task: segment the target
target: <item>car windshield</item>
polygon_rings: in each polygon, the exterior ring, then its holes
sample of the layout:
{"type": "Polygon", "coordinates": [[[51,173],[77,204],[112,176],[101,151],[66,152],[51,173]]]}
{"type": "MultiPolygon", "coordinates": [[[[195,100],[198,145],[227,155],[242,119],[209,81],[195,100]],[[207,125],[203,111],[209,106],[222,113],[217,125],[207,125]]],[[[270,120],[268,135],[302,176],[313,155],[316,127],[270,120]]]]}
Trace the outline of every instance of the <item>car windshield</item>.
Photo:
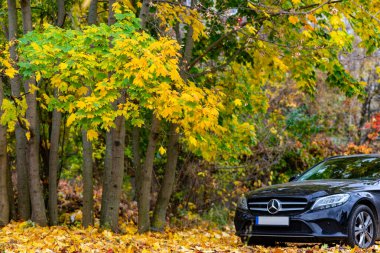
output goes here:
{"type": "Polygon", "coordinates": [[[314,167],[307,171],[298,178],[297,181],[313,180],[326,179],[363,179],[372,180],[380,178],[380,157],[344,157],[340,158],[335,158],[324,161],[318,164],[314,167]]]}

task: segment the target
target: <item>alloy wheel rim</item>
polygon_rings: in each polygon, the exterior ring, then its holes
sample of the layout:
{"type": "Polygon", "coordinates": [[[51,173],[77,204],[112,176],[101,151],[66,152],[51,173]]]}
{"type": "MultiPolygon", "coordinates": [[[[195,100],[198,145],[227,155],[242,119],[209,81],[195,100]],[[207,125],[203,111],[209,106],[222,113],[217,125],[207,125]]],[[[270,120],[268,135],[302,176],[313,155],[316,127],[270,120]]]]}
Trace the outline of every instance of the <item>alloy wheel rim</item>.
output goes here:
{"type": "Polygon", "coordinates": [[[374,234],[374,226],[373,221],[369,213],[365,211],[362,211],[356,216],[355,223],[354,231],[355,235],[355,243],[361,248],[366,248],[370,246],[373,240],[374,234]]]}

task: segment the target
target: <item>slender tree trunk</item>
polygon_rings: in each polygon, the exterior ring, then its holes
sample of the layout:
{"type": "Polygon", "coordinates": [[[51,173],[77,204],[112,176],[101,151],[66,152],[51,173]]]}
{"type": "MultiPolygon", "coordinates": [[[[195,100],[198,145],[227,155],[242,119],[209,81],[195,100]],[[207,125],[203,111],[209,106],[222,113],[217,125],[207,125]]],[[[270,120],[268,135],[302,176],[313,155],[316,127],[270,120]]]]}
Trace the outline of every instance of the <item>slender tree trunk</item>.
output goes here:
{"type": "Polygon", "coordinates": [[[167,161],[165,169],[165,174],[162,182],[160,191],[157,200],[153,215],[152,226],[155,230],[162,230],[165,225],[166,216],[166,212],[174,186],[175,180],[175,176],[176,168],[179,152],[179,144],[178,146],[179,134],[176,130],[178,125],[172,123],[170,126],[168,146],[167,155],[167,161]]]}
{"type": "MultiPolygon", "coordinates": [[[[15,128],[16,144],[16,161],[17,183],[18,201],[18,205],[19,215],[22,220],[26,220],[30,219],[31,209],[30,202],[30,198],[28,178],[28,170],[26,156],[26,141],[25,130],[17,123],[15,128]]],[[[17,38],[17,19],[16,0],[8,0],[8,26],[10,46],[10,57],[14,64],[17,62],[16,44],[14,42],[17,38]]],[[[21,80],[18,74],[14,78],[10,79],[12,96],[16,98],[20,98],[21,88],[21,80]]],[[[17,68],[16,66],[13,67],[17,68]]]]}
{"type": "Polygon", "coordinates": [[[368,135],[369,129],[365,129],[364,127],[366,122],[369,122],[371,117],[371,112],[370,107],[371,109],[371,103],[374,96],[373,92],[371,91],[374,89],[371,76],[370,74],[367,80],[362,80],[367,82],[367,86],[365,87],[366,95],[362,105],[359,124],[358,129],[358,144],[361,145],[365,143],[368,139],[368,135]]]}
{"type": "MultiPolygon", "coordinates": [[[[7,146],[6,131],[6,127],[0,124],[0,181],[0,226],[4,226],[4,225],[8,224],[10,212],[8,195],[7,176],[8,167],[7,156],[7,146]]],[[[4,96],[3,83],[0,78],[0,118],[2,114],[1,107],[3,101],[4,96]]]]}
{"type": "MultiPolygon", "coordinates": [[[[24,86],[28,108],[26,112],[26,118],[29,123],[30,138],[27,143],[27,154],[29,158],[29,176],[32,210],[32,220],[42,226],[47,226],[47,220],[43,194],[39,171],[39,145],[40,139],[39,126],[39,122],[37,108],[36,91],[31,92],[31,86],[36,84],[34,77],[24,82],[24,86]]],[[[20,0],[23,20],[23,28],[24,34],[32,30],[32,21],[30,0],[20,0]]]]}
{"type": "Polygon", "coordinates": [[[94,221],[93,215],[93,167],[92,152],[93,154],[92,144],[87,138],[87,131],[83,130],[82,131],[83,155],[83,167],[82,165],[83,173],[83,207],[82,212],[83,216],[82,225],[85,227],[92,226],[94,221]]]}
{"type": "Polygon", "coordinates": [[[141,21],[140,23],[142,28],[144,29],[146,28],[147,20],[149,13],[149,8],[151,1],[152,0],[143,0],[142,5],[140,12],[139,17],[141,21]]]}
{"type": "MultiPolygon", "coordinates": [[[[152,225],[155,230],[161,230],[165,227],[166,213],[167,209],[169,205],[170,198],[172,194],[175,182],[175,177],[177,162],[179,154],[179,147],[178,143],[179,137],[179,133],[177,133],[177,124],[170,123],[169,139],[168,143],[167,154],[167,162],[165,168],[165,172],[155,207],[152,221],[152,225]]],[[[186,71],[184,71],[191,60],[194,45],[193,34],[194,31],[192,26],[190,26],[186,35],[185,45],[184,50],[183,57],[181,60],[181,76],[186,82],[187,78],[186,71]]],[[[181,40],[179,30],[179,26],[176,31],[176,35],[178,43],[181,43],[181,40]]],[[[192,7],[194,7],[196,3],[196,0],[192,0],[192,7]]]]}
{"type": "MultiPolygon", "coordinates": [[[[103,181],[102,209],[101,210],[101,227],[111,228],[114,231],[118,232],[118,218],[124,171],[124,159],[125,137],[125,117],[117,117],[115,120],[115,128],[111,129],[108,137],[107,133],[106,149],[112,149],[110,150],[106,150],[105,173],[105,177],[103,181]]],[[[112,26],[116,21],[112,6],[117,0],[109,0],[109,15],[108,24],[112,26]]],[[[120,97],[115,104],[115,108],[117,108],[117,104],[122,103],[125,99],[125,91],[122,91],[120,97]]]]}
{"type": "MultiPolygon", "coordinates": [[[[87,131],[83,129],[82,132],[83,157],[83,163],[82,167],[83,171],[83,202],[82,215],[83,213],[82,225],[85,227],[92,226],[94,223],[93,202],[93,162],[92,157],[93,151],[92,146],[92,142],[88,140],[87,135],[87,131]]],[[[98,0],[92,0],[90,6],[88,20],[89,25],[95,24],[97,20],[97,8],[98,0]]]]}
{"type": "Polygon", "coordinates": [[[114,11],[113,10],[113,4],[116,3],[116,0],[109,0],[108,3],[109,3],[108,8],[108,15],[109,13],[108,20],[108,25],[112,25],[115,24],[116,20],[114,11]]]}
{"type": "MultiPolygon", "coordinates": [[[[10,220],[17,220],[17,211],[15,203],[14,190],[13,188],[12,175],[11,169],[9,168],[9,164],[8,162],[7,179],[7,183],[8,191],[7,189],[8,194],[9,210],[10,220]]],[[[0,116],[1,118],[1,114],[0,116]]],[[[9,159],[8,160],[9,162],[9,159]]]]}
{"type": "MultiPolygon", "coordinates": [[[[49,186],[49,190],[48,194],[49,198],[48,200],[49,218],[50,225],[58,225],[58,209],[57,202],[58,204],[57,187],[58,179],[59,157],[59,146],[60,134],[61,118],[61,114],[58,110],[53,110],[52,115],[52,121],[50,139],[49,162],[49,180],[48,178],[49,186]]],[[[56,88],[54,91],[54,96],[58,98],[58,91],[56,88]]]]}
{"type": "Polygon", "coordinates": [[[98,0],[92,0],[90,4],[88,18],[88,24],[90,25],[97,24],[97,14],[98,4],[98,0]]]}
{"type": "Polygon", "coordinates": [[[150,219],[149,215],[150,207],[150,199],[152,179],[153,166],[157,143],[159,135],[159,128],[160,122],[158,118],[153,114],[151,126],[151,129],[148,140],[148,148],[147,146],[145,161],[140,175],[141,177],[141,182],[139,191],[138,202],[138,232],[143,233],[150,229],[150,219]]]}
{"type": "MultiPolygon", "coordinates": [[[[111,130],[106,133],[106,150],[104,166],[103,179],[102,191],[101,210],[101,215],[100,220],[101,222],[106,220],[106,210],[108,210],[108,203],[109,197],[110,199],[108,188],[109,190],[109,185],[111,181],[112,161],[113,154],[112,153],[112,143],[113,143],[111,130]]],[[[105,223],[104,226],[106,225],[105,223]]]]}
{"type": "Polygon", "coordinates": [[[63,27],[65,20],[66,16],[65,5],[65,0],[57,0],[57,15],[56,26],[61,27],[63,27]]]}
{"type": "MultiPolygon", "coordinates": [[[[48,187],[48,201],[49,219],[50,225],[58,225],[58,197],[57,193],[58,189],[58,181],[59,159],[59,150],[60,130],[62,114],[58,110],[54,109],[52,113],[52,121],[50,139],[49,162],[49,168],[48,179],[49,184],[48,187]]],[[[65,0],[57,0],[57,15],[56,26],[63,27],[65,20],[66,15],[65,8],[65,0]]],[[[54,97],[57,98],[59,94],[57,87],[54,90],[54,97]]]]}
{"type": "Polygon", "coordinates": [[[139,144],[140,138],[140,128],[138,127],[133,127],[132,132],[132,147],[133,159],[133,163],[135,174],[135,193],[136,199],[138,195],[139,197],[139,190],[141,186],[141,175],[140,177],[141,171],[141,163],[140,146],[140,142],[139,144]]]}

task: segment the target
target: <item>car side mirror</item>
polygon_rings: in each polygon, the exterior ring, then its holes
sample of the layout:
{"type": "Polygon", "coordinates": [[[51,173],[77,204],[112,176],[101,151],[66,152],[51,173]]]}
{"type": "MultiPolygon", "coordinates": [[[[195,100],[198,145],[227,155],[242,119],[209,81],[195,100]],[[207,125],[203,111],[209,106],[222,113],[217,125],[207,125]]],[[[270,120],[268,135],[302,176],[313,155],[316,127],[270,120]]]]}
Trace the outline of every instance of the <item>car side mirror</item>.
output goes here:
{"type": "Polygon", "coordinates": [[[291,182],[295,180],[299,177],[299,174],[295,175],[294,175],[289,178],[289,182],[291,182]]]}

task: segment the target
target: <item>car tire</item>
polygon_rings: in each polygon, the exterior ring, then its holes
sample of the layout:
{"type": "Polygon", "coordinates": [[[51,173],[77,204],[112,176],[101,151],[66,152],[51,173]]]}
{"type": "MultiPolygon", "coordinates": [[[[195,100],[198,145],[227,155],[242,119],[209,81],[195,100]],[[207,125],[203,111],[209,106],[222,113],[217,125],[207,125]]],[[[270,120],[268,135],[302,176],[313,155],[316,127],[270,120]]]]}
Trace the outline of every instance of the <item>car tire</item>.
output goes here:
{"type": "Polygon", "coordinates": [[[377,227],[376,220],[374,216],[373,212],[368,206],[362,205],[357,205],[353,210],[349,218],[348,227],[348,234],[347,243],[352,247],[357,246],[361,248],[367,248],[373,245],[375,242],[377,234],[376,235],[377,227]]]}

